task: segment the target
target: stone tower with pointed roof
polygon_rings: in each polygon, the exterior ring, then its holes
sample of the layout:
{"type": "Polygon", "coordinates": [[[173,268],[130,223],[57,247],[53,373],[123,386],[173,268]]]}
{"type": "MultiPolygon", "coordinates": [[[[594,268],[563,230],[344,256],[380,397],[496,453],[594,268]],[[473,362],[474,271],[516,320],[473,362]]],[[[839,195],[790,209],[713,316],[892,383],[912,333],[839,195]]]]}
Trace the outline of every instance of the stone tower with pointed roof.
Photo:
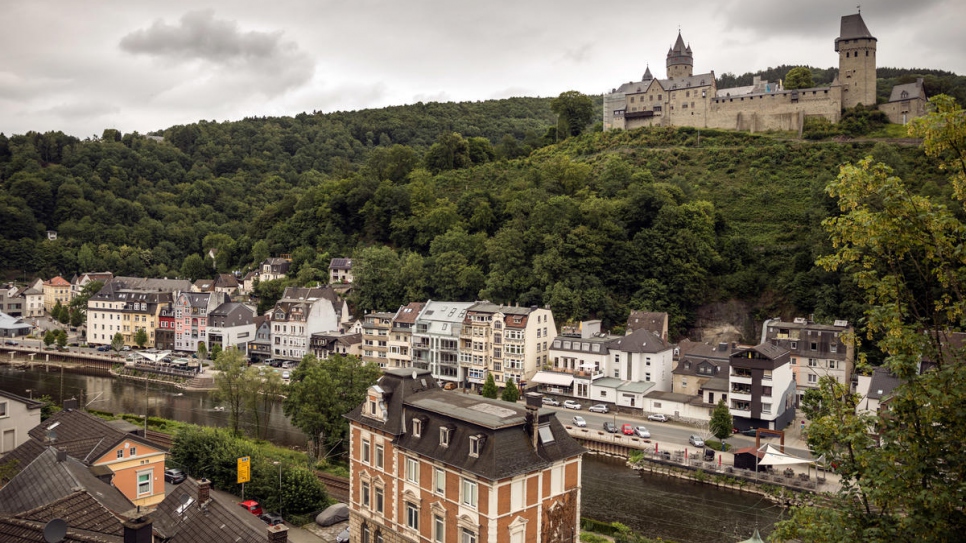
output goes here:
{"type": "Polygon", "coordinates": [[[841,18],[840,36],[835,40],[835,50],[839,55],[839,82],[842,87],[842,108],[850,108],[860,104],[873,107],[876,103],[876,51],[877,39],[873,37],[862,19],[861,13],[853,14],[841,18]]]}
{"type": "Polygon", "coordinates": [[[692,51],[689,45],[685,45],[684,41],[679,30],[675,44],[669,50],[667,56],[667,78],[670,79],[684,78],[692,76],[693,68],[693,56],[692,51]]]}

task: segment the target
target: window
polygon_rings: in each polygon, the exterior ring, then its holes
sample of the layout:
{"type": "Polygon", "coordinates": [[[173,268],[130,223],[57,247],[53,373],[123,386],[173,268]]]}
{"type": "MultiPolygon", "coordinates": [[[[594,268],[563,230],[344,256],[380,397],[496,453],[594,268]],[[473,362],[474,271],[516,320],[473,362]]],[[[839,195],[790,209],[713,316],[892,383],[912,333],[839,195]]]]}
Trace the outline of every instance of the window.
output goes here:
{"type": "Polygon", "coordinates": [[[765,414],[769,414],[771,413],[772,405],[771,403],[762,403],[762,413],[765,414]]]}
{"type": "Polygon", "coordinates": [[[136,447],[130,447],[129,451],[129,455],[133,457],[134,456],[136,456],[136,447]]]}
{"type": "Polygon", "coordinates": [[[816,383],[817,381],[817,375],[813,374],[809,374],[808,377],[808,383],[816,383]]]}
{"type": "Polygon", "coordinates": [[[370,464],[370,441],[367,439],[363,439],[362,444],[361,461],[366,464],[370,464]]]}
{"type": "Polygon", "coordinates": [[[470,444],[469,455],[472,457],[478,457],[480,452],[481,444],[481,440],[479,436],[470,436],[470,444]]]}
{"type": "Polygon", "coordinates": [[[380,513],[384,513],[384,490],[378,486],[375,490],[375,508],[376,512],[380,513]]]}
{"type": "Polygon", "coordinates": [[[406,457],[406,477],[407,481],[418,484],[419,480],[419,464],[418,460],[410,457],[406,457]]]}
{"type": "Polygon", "coordinates": [[[835,353],[837,352],[837,344],[833,342],[833,343],[830,344],[830,352],[835,353]]]}
{"type": "Polygon", "coordinates": [[[461,543],[476,543],[476,534],[468,529],[464,527],[465,528],[461,528],[461,543]]]}
{"type": "Polygon", "coordinates": [[[772,380],[772,370],[764,370],[762,378],[764,380],[772,380]]]}
{"type": "Polygon", "coordinates": [[[367,508],[370,507],[370,486],[368,482],[363,482],[361,485],[361,502],[363,506],[367,508]]]}
{"type": "Polygon", "coordinates": [[[440,427],[440,446],[444,447],[448,447],[450,439],[451,428],[446,427],[440,427]]]}
{"type": "Polygon", "coordinates": [[[434,480],[435,492],[438,494],[445,494],[445,484],[446,474],[444,469],[437,467],[434,473],[434,480]]]}
{"type": "Polygon", "coordinates": [[[383,445],[376,445],[375,450],[375,463],[376,467],[382,469],[384,466],[384,449],[383,445]]]}
{"type": "Polygon", "coordinates": [[[463,505],[475,508],[477,507],[477,483],[472,480],[464,478],[462,481],[461,501],[463,505]]]}
{"type": "Polygon", "coordinates": [[[116,451],[116,457],[119,459],[123,458],[123,449],[120,449],[116,451]]]}
{"type": "Polygon", "coordinates": [[[6,417],[8,416],[7,411],[7,402],[0,402],[0,417],[6,417]]]}
{"type": "Polygon", "coordinates": [[[406,502],[406,521],[407,525],[410,529],[419,531],[418,507],[415,504],[410,502],[406,502]]]}
{"type": "Polygon", "coordinates": [[[434,530],[433,541],[436,543],[443,543],[445,535],[445,526],[443,517],[438,515],[434,515],[434,530]]]}
{"type": "Polygon", "coordinates": [[[808,358],[808,366],[811,367],[816,367],[817,365],[817,363],[815,359],[810,358],[809,360],[808,358]]]}
{"type": "Polygon", "coordinates": [[[651,380],[651,374],[649,373],[645,373],[645,381],[650,382],[651,380]]]}
{"type": "Polygon", "coordinates": [[[814,351],[817,350],[817,342],[810,342],[810,350],[814,351]]]}
{"type": "Polygon", "coordinates": [[[137,495],[140,496],[152,494],[152,480],[153,470],[148,470],[143,472],[138,472],[137,477],[137,495]]]}
{"type": "Polygon", "coordinates": [[[832,360],[830,360],[829,359],[828,364],[829,369],[836,369],[837,364],[836,361],[832,360]]]}
{"type": "Polygon", "coordinates": [[[412,421],[413,425],[413,429],[412,432],[414,437],[421,437],[422,421],[416,417],[412,421]]]}
{"type": "Polygon", "coordinates": [[[651,359],[650,357],[646,357],[646,366],[650,366],[651,364],[651,359]]]}

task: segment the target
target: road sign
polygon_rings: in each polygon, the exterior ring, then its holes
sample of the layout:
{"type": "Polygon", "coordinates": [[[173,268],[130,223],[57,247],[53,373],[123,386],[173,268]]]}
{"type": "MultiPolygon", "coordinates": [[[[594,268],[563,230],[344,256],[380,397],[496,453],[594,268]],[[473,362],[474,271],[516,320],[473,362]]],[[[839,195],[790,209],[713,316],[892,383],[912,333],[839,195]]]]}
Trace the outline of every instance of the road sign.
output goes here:
{"type": "Polygon", "coordinates": [[[250,481],[250,457],[244,457],[238,458],[237,463],[237,483],[241,484],[250,481]]]}

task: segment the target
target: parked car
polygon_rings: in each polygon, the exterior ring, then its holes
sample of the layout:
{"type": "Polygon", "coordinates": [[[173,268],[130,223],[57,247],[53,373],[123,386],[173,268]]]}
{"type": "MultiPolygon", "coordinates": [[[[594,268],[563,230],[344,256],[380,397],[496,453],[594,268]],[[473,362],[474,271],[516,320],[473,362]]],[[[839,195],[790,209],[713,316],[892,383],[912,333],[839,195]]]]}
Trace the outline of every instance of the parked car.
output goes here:
{"type": "Polygon", "coordinates": [[[653,421],[662,422],[666,422],[669,420],[667,416],[663,414],[650,414],[652,415],[648,415],[647,419],[653,421]]]}
{"type": "Polygon", "coordinates": [[[542,403],[545,405],[555,406],[559,406],[561,405],[559,401],[552,397],[548,396],[544,396],[542,399],[542,403]]]}
{"type": "Polygon", "coordinates": [[[18,345],[18,342],[11,340],[6,340],[5,343],[5,345],[9,345],[14,346],[18,345]]]}
{"type": "Polygon", "coordinates": [[[648,439],[652,436],[645,426],[635,426],[634,429],[634,434],[638,437],[644,439],[648,439]]]}
{"type": "Polygon", "coordinates": [[[608,413],[609,411],[608,406],[604,404],[596,404],[588,408],[588,411],[598,413],[608,413]]]}
{"type": "Polygon", "coordinates": [[[697,447],[704,447],[705,444],[703,439],[696,435],[691,435],[689,438],[689,443],[697,447]]]}
{"type": "Polygon", "coordinates": [[[124,347],[123,345],[122,351],[130,351],[131,349],[131,347],[126,345],[124,347]]]}
{"type": "Polygon", "coordinates": [[[186,478],[186,474],[180,469],[175,468],[171,468],[164,471],[164,480],[173,484],[179,484],[183,482],[186,478]]]}
{"type": "Polygon", "coordinates": [[[635,433],[633,425],[632,425],[628,423],[624,423],[621,428],[621,432],[625,435],[634,435],[635,433]]]}
{"type": "Polygon", "coordinates": [[[345,527],[335,538],[336,543],[349,543],[349,527],[345,527]]]}
{"type": "Polygon", "coordinates": [[[112,348],[108,345],[101,345],[96,348],[96,351],[102,352],[106,352],[110,350],[112,348]]]}
{"type": "Polygon", "coordinates": [[[573,400],[566,400],[563,404],[565,408],[579,410],[581,409],[581,404],[573,400]]]}
{"type": "Polygon", "coordinates": [[[578,427],[586,427],[586,421],[580,416],[574,416],[572,420],[573,424],[578,427]]]}
{"type": "Polygon", "coordinates": [[[613,423],[608,421],[603,423],[603,427],[606,432],[611,433],[618,433],[618,429],[616,425],[613,423]]]}
{"type": "Polygon", "coordinates": [[[288,371],[283,371],[281,375],[282,379],[285,380],[289,380],[290,378],[290,372],[288,371]]]}
{"type": "Polygon", "coordinates": [[[264,513],[258,517],[267,524],[271,526],[280,524],[284,524],[283,518],[279,515],[275,513],[264,513]]]}
{"type": "Polygon", "coordinates": [[[247,510],[256,516],[260,516],[263,512],[262,508],[258,502],[253,500],[246,500],[238,503],[239,505],[247,510]]]}

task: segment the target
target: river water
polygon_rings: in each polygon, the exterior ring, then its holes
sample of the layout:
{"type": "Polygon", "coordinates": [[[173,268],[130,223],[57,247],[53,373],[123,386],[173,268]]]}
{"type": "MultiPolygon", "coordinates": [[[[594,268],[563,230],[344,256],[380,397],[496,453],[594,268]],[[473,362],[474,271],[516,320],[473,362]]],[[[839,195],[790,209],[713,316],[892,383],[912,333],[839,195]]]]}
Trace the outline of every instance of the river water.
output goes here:
{"type": "MultiPolygon", "coordinates": [[[[783,510],[754,494],[743,493],[651,474],[641,474],[626,467],[623,460],[587,454],[584,458],[582,502],[582,516],[606,522],[617,521],[648,537],[680,542],[703,543],[738,541],[749,538],[756,526],[764,538],[783,510]]],[[[228,413],[213,409],[219,405],[210,393],[181,391],[174,387],[150,383],[146,389],[143,383],[113,378],[106,374],[95,375],[63,372],[58,368],[22,370],[0,365],[0,389],[20,395],[38,397],[48,394],[57,403],[62,398],[76,398],[90,409],[119,413],[144,414],[210,426],[228,426],[228,413]]],[[[280,403],[275,403],[269,414],[267,439],[278,444],[304,449],[307,440],[304,434],[292,425],[283,414],[280,403]]]]}

